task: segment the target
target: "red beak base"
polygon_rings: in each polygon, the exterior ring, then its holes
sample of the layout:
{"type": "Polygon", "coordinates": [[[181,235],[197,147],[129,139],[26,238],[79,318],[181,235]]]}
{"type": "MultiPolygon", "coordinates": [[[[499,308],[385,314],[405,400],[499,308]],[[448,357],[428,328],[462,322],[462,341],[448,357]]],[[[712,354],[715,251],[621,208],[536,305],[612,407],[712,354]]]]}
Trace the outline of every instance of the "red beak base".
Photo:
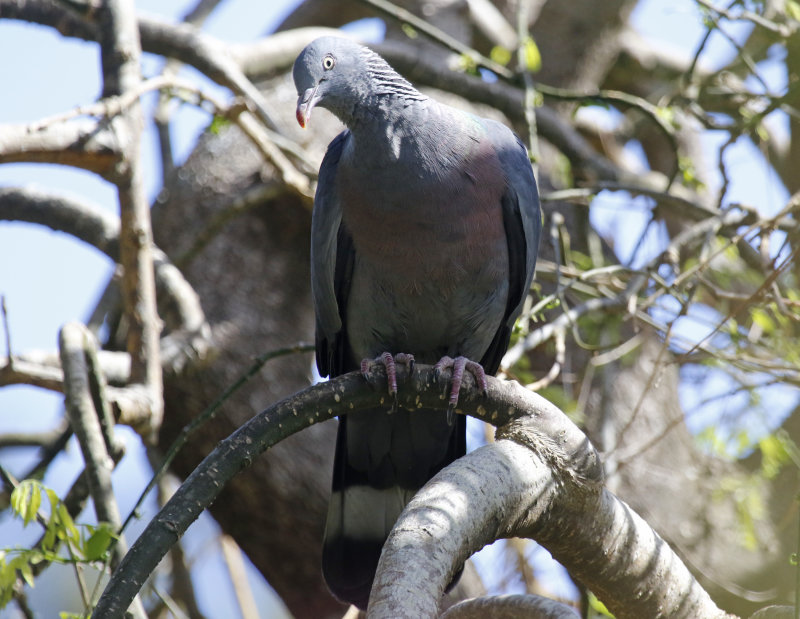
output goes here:
{"type": "Polygon", "coordinates": [[[306,90],[299,96],[296,111],[296,117],[301,128],[305,128],[308,124],[312,110],[319,100],[317,96],[318,85],[306,90]]]}

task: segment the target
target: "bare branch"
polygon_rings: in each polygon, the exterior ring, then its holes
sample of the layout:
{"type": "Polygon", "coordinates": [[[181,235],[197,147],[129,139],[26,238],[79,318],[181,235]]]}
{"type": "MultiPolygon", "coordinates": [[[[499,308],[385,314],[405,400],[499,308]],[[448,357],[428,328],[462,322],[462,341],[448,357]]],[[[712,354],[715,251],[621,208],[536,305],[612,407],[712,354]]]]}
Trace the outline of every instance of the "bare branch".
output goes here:
{"type": "Polygon", "coordinates": [[[500,10],[488,0],[467,0],[471,21],[477,29],[481,31],[495,46],[502,46],[513,49],[518,43],[517,31],[506,19],[500,10]]]}
{"type": "MultiPolygon", "coordinates": [[[[121,520],[111,480],[111,473],[114,467],[114,461],[107,448],[108,443],[114,444],[113,438],[104,438],[104,434],[110,435],[110,428],[105,434],[98,417],[100,412],[95,410],[94,394],[102,395],[102,390],[93,389],[90,377],[90,367],[87,363],[87,351],[95,347],[94,336],[80,324],[69,323],[62,328],[59,337],[59,343],[65,379],[66,409],[72,428],[78,439],[86,466],[87,479],[98,521],[110,523],[116,530],[120,526],[121,520]]],[[[127,546],[123,536],[119,536],[113,548],[112,565],[116,566],[125,554],[127,546]]],[[[135,616],[145,617],[141,603],[134,600],[133,609],[135,616]]]]}
{"type": "Polygon", "coordinates": [[[90,120],[83,120],[70,123],[37,128],[29,125],[0,125],[0,163],[25,162],[45,163],[67,165],[84,169],[95,173],[106,179],[113,178],[121,153],[117,137],[105,124],[90,120]]]}
{"type": "Polygon", "coordinates": [[[260,616],[247,579],[244,562],[242,558],[242,551],[233,538],[224,534],[218,538],[238,603],[239,611],[243,619],[256,619],[260,616]]]}
{"type": "MultiPolygon", "coordinates": [[[[131,380],[144,386],[147,414],[136,424],[146,438],[153,438],[160,425],[163,414],[162,380],[159,341],[161,324],[157,313],[149,205],[144,191],[143,174],[140,161],[142,116],[141,107],[137,101],[110,120],[110,124],[121,142],[124,156],[115,178],[120,204],[120,261],[123,267],[122,288],[123,306],[128,323],[127,346],[131,359],[131,380]]],[[[120,96],[137,89],[141,81],[139,62],[141,51],[134,7],[132,0],[107,0],[97,9],[96,16],[99,33],[104,97],[120,96]]]]}
{"type": "MultiPolygon", "coordinates": [[[[15,355],[11,361],[5,357],[0,357],[0,386],[15,384],[27,384],[58,392],[63,392],[63,374],[58,353],[50,351],[30,351],[15,355]]],[[[122,385],[128,382],[130,378],[130,357],[124,352],[99,351],[99,359],[105,375],[113,384],[122,385]]]]}

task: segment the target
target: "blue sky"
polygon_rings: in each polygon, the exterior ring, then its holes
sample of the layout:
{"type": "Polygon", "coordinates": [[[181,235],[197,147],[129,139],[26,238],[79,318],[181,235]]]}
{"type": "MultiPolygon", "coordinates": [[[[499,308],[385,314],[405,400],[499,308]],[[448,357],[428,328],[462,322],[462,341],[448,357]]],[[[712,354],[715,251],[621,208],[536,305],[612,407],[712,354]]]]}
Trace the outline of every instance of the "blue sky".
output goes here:
{"type": "MultiPolygon", "coordinates": [[[[0,222],[0,291],[8,305],[13,350],[55,349],[59,327],[69,320],[85,320],[113,268],[104,256],[64,235],[31,225],[0,222]]],[[[0,58],[21,58],[21,62],[0,62],[0,84],[13,84],[0,99],[0,122],[29,122],[93,101],[100,90],[97,45],[66,39],[49,29],[0,19],[0,58]]],[[[55,192],[73,195],[116,213],[116,197],[114,187],[86,172],[52,166],[9,164],[0,166],[0,185],[33,185],[55,192]]],[[[704,31],[692,0],[645,0],[634,12],[631,23],[646,37],[668,44],[690,56],[704,31]]],[[[222,39],[234,42],[254,40],[287,13],[297,0],[226,0],[207,22],[206,31],[222,39]]],[[[741,140],[727,157],[733,181],[729,199],[753,205],[766,212],[774,212],[787,199],[778,181],[770,176],[766,164],[754,148],[741,140]]],[[[0,431],[43,430],[52,427],[60,414],[61,396],[26,387],[0,388],[0,431]]],[[[644,226],[648,215],[644,207],[639,217],[629,209],[630,199],[622,194],[610,194],[593,203],[593,221],[605,236],[615,239],[622,257],[631,251],[636,228],[644,226]]],[[[218,553],[208,551],[213,542],[213,524],[207,518],[191,529],[190,552],[200,563],[199,583],[207,578],[222,582],[218,553]]],[[[209,121],[208,116],[184,106],[173,132],[179,161],[190,152],[195,137],[209,121]]],[[[59,473],[45,480],[63,494],[81,465],[79,453],[74,444],[59,462],[59,473]]],[[[176,19],[194,2],[147,0],[136,3],[139,11],[176,19]]],[[[114,474],[116,482],[139,488],[144,484],[142,458],[132,457],[114,474]]],[[[230,592],[210,595],[207,587],[200,587],[201,601],[209,617],[223,617],[230,606],[230,592]]],[[[160,174],[155,162],[155,141],[151,130],[145,136],[145,160],[150,197],[160,186],[160,174]]],[[[704,60],[711,68],[726,61],[735,51],[720,37],[713,37],[704,60]]],[[[18,527],[0,519],[0,547],[25,540],[18,527]]],[[[16,473],[25,469],[27,460],[19,450],[3,450],[2,463],[16,473]]],[[[762,67],[773,88],[780,89],[786,78],[773,65],[762,67]]],[[[705,139],[707,155],[712,157],[721,137],[710,133],[705,139]]],[[[145,73],[157,72],[160,60],[146,57],[145,73]]],[[[125,432],[130,454],[139,450],[137,437],[125,432]]],[[[747,26],[735,26],[729,32],[738,37],[745,35],[747,26]]],[[[656,228],[652,241],[654,249],[662,241],[656,228]]],[[[688,399],[687,404],[699,401],[696,393],[688,399]]],[[[124,497],[129,504],[134,497],[124,497]]],[[[256,588],[263,595],[263,585],[256,588]]]]}

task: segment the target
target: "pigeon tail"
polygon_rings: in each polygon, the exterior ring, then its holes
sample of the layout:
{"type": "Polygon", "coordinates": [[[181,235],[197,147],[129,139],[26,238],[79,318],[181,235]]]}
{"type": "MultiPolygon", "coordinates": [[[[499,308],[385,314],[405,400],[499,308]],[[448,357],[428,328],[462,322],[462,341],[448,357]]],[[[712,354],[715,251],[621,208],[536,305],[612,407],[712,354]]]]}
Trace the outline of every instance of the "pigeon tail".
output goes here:
{"type": "Polygon", "coordinates": [[[466,417],[458,415],[454,424],[449,425],[444,411],[399,409],[388,415],[381,409],[360,412],[340,417],[335,456],[332,498],[329,504],[323,548],[323,575],[331,591],[339,599],[365,610],[383,545],[402,510],[418,490],[437,472],[466,452],[466,417]]]}

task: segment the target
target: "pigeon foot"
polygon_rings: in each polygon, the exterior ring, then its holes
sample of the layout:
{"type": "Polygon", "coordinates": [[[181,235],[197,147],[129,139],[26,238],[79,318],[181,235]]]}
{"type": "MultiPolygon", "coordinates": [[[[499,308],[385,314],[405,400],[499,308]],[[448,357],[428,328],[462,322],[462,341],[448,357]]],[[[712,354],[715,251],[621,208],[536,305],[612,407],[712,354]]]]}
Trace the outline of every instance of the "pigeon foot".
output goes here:
{"type": "Polygon", "coordinates": [[[396,405],[397,395],[397,383],[396,364],[405,364],[410,374],[413,370],[414,366],[414,359],[413,355],[405,353],[398,353],[394,355],[388,352],[385,352],[373,359],[363,359],[361,362],[361,373],[370,384],[374,383],[374,376],[373,371],[376,366],[382,366],[385,370],[387,379],[389,395],[393,397],[396,405]]]}
{"type": "Polygon", "coordinates": [[[444,355],[434,367],[435,377],[438,383],[443,371],[447,369],[452,369],[450,395],[448,401],[448,423],[452,424],[465,370],[472,374],[477,384],[485,395],[488,393],[488,386],[484,369],[480,364],[462,356],[452,358],[444,355]]]}

